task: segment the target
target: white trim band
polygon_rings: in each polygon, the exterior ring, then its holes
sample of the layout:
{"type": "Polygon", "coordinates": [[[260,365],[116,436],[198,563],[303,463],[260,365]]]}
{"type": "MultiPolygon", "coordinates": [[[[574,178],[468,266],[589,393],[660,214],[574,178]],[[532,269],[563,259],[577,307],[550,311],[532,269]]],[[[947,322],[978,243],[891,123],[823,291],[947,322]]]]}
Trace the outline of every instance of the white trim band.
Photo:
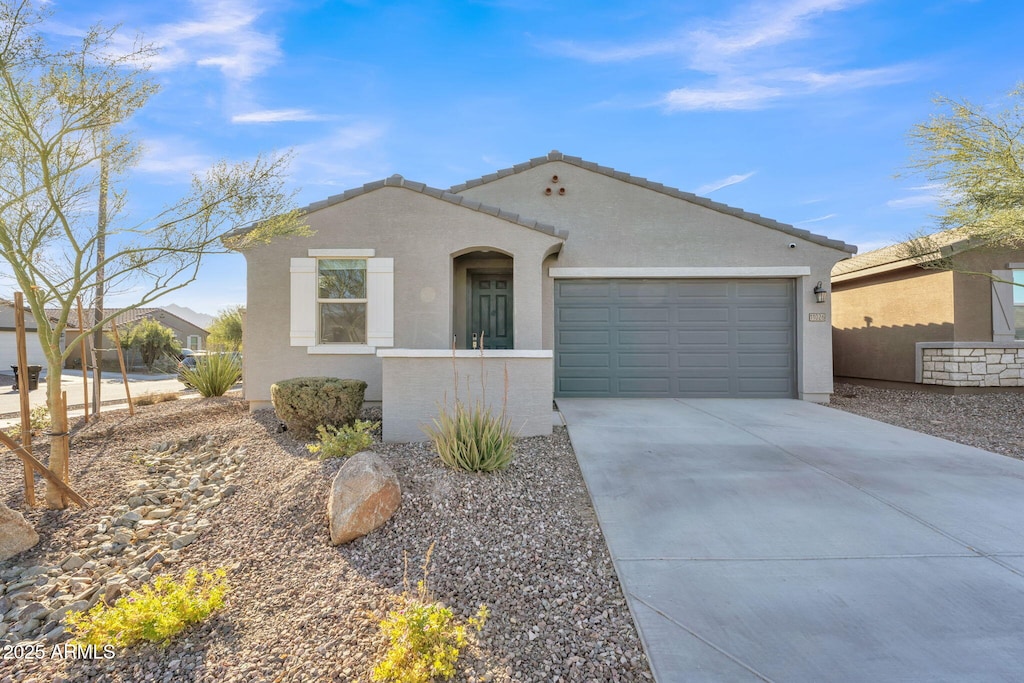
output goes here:
{"type": "Polygon", "coordinates": [[[431,349],[379,349],[375,352],[378,357],[411,358],[468,358],[506,358],[510,359],[519,358],[553,358],[553,350],[469,350],[431,349]]]}
{"type": "Polygon", "coordinates": [[[372,355],[376,352],[376,347],[360,344],[321,344],[307,347],[307,353],[313,355],[372,355]]]}
{"type": "Polygon", "coordinates": [[[375,249],[308,249],[308,257],[341,258],[370,258],[375,256],[375,249]]]}
{"type": "Polygon", "coordinates": [[[603,267],[550,267],[549,276],[553,278],[760,278],[809,276],[812,270],[807,266],[779,266],[753,267],[603,267]]]}

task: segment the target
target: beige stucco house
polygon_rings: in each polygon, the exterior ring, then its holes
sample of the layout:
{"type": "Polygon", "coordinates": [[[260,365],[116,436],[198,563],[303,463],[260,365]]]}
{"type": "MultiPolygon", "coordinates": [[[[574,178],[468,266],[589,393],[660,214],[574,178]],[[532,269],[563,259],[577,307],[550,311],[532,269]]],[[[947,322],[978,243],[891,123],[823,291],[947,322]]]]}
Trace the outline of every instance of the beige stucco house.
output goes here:
{"type": "Polygon", "coordinates": [[[956,388],[1024,386],[1024,287],[1013,286],[1014,281],[1024,284],[1024,249],[978,247],[963,231],[949,230],[931,237],[928,249],[909,249],[905,243],[866,253],[838,263],[832,271],[832,300],[835,376],[845,379],[916,383],[956,388]],[[954,266],[955,270],[935,267],[941,262],[954,266]]]}
{"type": "Polygon", "coordinates": [[[500,404],[507,388],[508,412],[523,435],[550,433],[552,397],[783,397],[825,402],[832,391],[831,342],[828,302],[818,304],[814,290],[855,247],[557,152],[443,191],[395,176],[307,206],[304,216],[315,234],[245,249],[248,268],[245,393],[253,408],[269,405],[271,383],[295,376],[325,375],[366,380],[368,401],[383,404],[385,440],[418,440],[441,402],[482,397],[500,404]]]}

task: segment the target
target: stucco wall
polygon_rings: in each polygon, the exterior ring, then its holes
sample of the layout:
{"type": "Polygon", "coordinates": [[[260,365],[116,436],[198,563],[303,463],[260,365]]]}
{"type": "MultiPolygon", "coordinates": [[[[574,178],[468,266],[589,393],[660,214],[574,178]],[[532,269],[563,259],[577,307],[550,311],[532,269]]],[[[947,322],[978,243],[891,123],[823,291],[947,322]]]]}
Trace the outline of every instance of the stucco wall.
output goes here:
{"type": "Polygon", "coordinates": [[[374,249],[376,258],[394,258],[395,347],[423,349],[450,349],[455,332],[453,321],[453,255],[478,249],[490,249],[514,256],[514,317],[516,348],[541,348],[541,265],[547,252],[562,242],[559,238],[402,187],[387,186],[307,214],[307,222],[316,233],[310,237],[280,240],[246,250],[248,304],[245,334],[245,394],[255,408],[268,403],[270,384],[289,377],[322,375],[361,379],[368,383],[366,401],[381,401],[382,393],[381,363],[374,355],[310,354],[306,347],[292,347],[289,338],[290,288],[290,258],[308,256],[308,249],[374,249]]]}
{"type": "MultiPolygon", "coordinates": [[[[814,303],[813,288],[819,280],[828,286],[831,268],[845,253],[766,227],[558,160],[464,190],[460,194],[487,203],[511,208],[521,214],[569,230],[569,236],[556,261],[547,265],[563,268],[584,267],[724,267],[809,266],[811,275],[797,278],[797,305],[798,389],[801,397],[822,400],[832,391],[832,337],[829,323],[808,321],[810,312],[828,312],[828,306],[814,303]],[[544,193],[547,187],[554,189],[550,196],[544,193]],[[558,175],[557,184],[550,179],[558,175]]],[[[544,282],[544,348],[552,348],[553,301],[551,281],[544,282]]]]}
{"type": "Polygon", "coordinates": [[[485,351],[483,355],[470,351],[459,352],[457,359],[443,353],[426,357],[403,355],[408,350],[394,350],[383,357],[383,437],[385,441],[405,442],[427,440],[422,426],[432,424],[442,406],[452,407],[456,397],[469,408],[482,400],[496,415],[502,412],[505,395],[505,372],[508,377],[507,404],[504,408],[514,430],[521,436],[549,435],[552,430],[553,361],[551,352],[485,351]]]}
{"type": "Polygon", "coordinates": [[[908,382],[915,382],[916,342],[953,340],[954,306],[952,273],[913,267],[851,282],[833,284],[832,304],[834,337],[835,374],[840,376],[908,382]]]}

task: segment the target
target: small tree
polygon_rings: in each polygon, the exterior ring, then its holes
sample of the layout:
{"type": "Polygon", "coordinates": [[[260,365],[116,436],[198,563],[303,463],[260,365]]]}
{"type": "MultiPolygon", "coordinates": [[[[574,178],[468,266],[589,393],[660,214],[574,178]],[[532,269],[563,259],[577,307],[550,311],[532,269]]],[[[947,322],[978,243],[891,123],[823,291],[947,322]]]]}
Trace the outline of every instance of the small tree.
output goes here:
{"type": "Polygon", "coordinates": [[[1000,111],[991,111],[967,101],[940,96],[935,101],[941,112],[914,127],[909,136],[915,150],[910,167],[943,187],[942,213],[937,220],[944,232],[936,234],[919,233],[900,246],[900,257],[917,260],[922,267],[982,276],[1001,281],[989,272],[975,272],[961,266],[958,256],[962,252],[985,247],[1018,247],[1024,245],[1024,82],[1008,93],[1009,105],[1000,111]]]}
{"type": "Polygon", "coordinates": [[[245,305],[237,305],[221,311],[209,326],[209,333],[207,344],[209,348],[238,352],[242,350],[243,334],[243,327],[245,312],[245,305]]]}
{"type": "MultiPolygon", "coordinates": [[[[190,190],[156,215],[141,220],[124,215],[128,196],[117,188],[137,159],[137,146],[121,126],[130,120],[159,88],[146,74],[145,62],[156,51],[139,41],[126,51],[114,31],[97,26],[86,30],[73,46],[49,44],[41,27],[47,13],[28,0],[0,0],[0,252],[34,316],[47,367],[47,401],[52,418],[49,469],[60,478],[67,463],[66,421],[61,406],[61,376],[65,357],[78,347],[80,338],[106,326],[118,313],[113,311],[60,344],[78,296],[91,293],[98,273],[102,271],[106,290],[131,287],[140,293],[133,309],[193,282],[204,255],[225,250],[220,238],[234,226],[259,221],[255,228],[227,246],[237,249],[284,235],[309,234],[283,187],[288,156],[274,156],[236,164],[221,162],[192,178],[190,190]],[[96,220],[97,197],[108,195],[110,201],[100,202],[102,230],[96,220]],[[46,307],[58,311],[48,317],[46,307]]],[[[59,489],[47,485],[46,502],[52,508],[67,506],[59,489]]],[[[48,8],[49,3],[37,0],[39,7],[48,8]]]]}
{"type": "Polygon", "coordinates": [[[164,355],[179,355],[181,351],[181,346],[172,329],[150,318],[142,318],[128,328],[122,337],[122,348],[137,349],[147,370],[152,371],[155,362],[164,355]]]}

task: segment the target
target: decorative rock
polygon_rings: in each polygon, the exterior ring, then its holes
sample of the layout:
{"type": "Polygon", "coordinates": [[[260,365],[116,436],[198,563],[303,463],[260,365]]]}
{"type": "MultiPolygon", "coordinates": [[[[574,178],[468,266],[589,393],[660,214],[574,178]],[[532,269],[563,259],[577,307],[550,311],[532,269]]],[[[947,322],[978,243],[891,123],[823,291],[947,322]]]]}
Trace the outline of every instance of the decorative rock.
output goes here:
{"type": "Polygon", "coordinates": [[[146,514],[146,519],[151,520],[155,520],[164,519],[171,516],[173,513],[173,509],[169,508],[156,508],[146,514]]]}
{"type": "Polygon", "coordinates": [[[0,561],[6,560],[36,545],[39,541],[39,536],[32,527],[19,512],[15,511],[0,502],[0,561]]]}
{"type": "Polygon", "coordinates": [[[369,452],[361,452],[352,456],[339,470],[333,481],[327,512],[330,528],[331,544],[338,545],[362,536],[381,526],[391,517],[401,504],[401,490],[396,474],[379,455],[369,452]]]}
{"type": "Polygon", "coordinates": [[[77,555],[71,555],[61,564],[61,568],[66,571],[73,571],[80,568],[85,564],[85,560],[81,557],[77,555]]]}
{"type": "Polygon", "coordinates": [[[193,543],[197,537],[197,533],[186,533],[174,539],[171,544],[172,549],[177,550],[193,543]]]}

